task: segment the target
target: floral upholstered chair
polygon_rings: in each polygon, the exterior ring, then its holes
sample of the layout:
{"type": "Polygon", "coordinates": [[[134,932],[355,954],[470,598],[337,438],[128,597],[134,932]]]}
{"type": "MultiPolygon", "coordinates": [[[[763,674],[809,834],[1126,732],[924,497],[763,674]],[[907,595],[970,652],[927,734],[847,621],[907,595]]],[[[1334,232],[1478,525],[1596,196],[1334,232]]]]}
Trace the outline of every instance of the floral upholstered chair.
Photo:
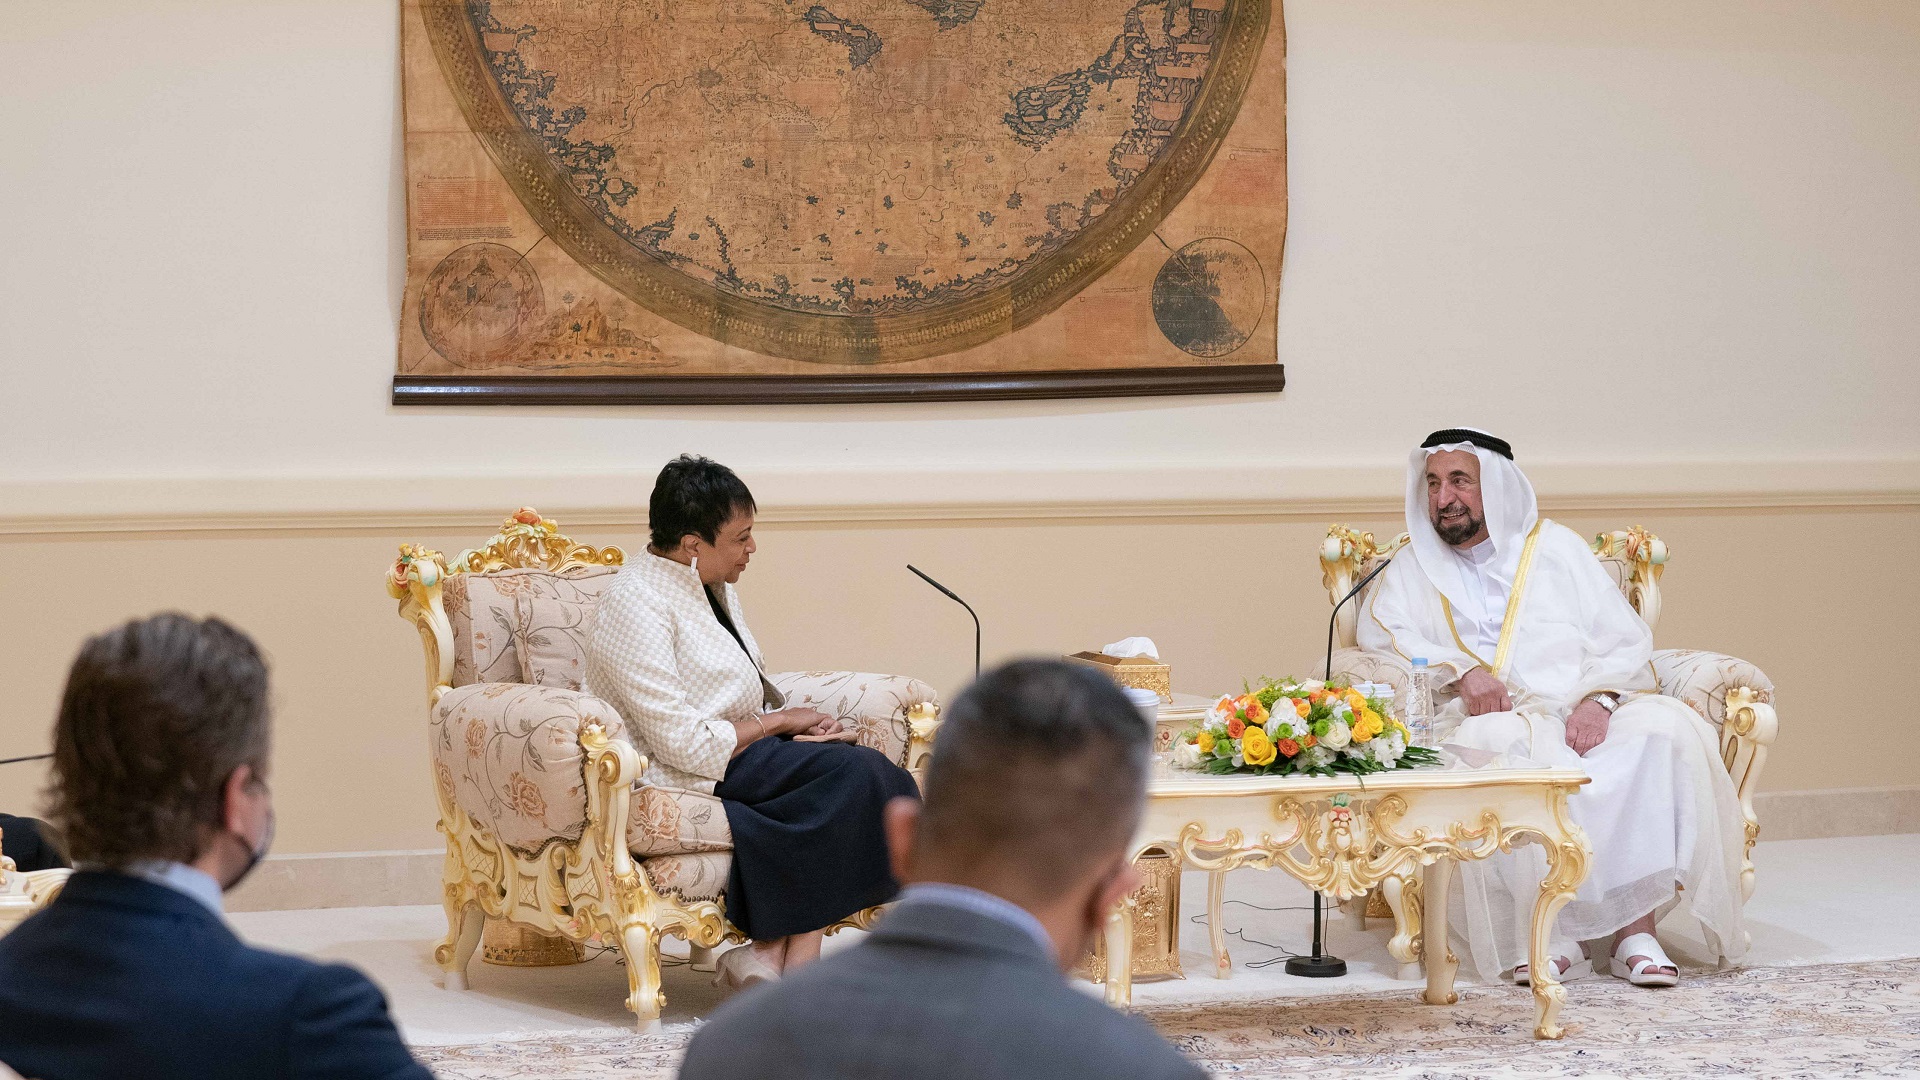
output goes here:
{"type": "MultiPolygon", "coordinates": [[[[657,947],[663,933],[688,939],[695,967],[711,969],[711,949],[724,939],[743,940],[724,918],[731,840],[721,802],[710,794],[644,784],[645,761],[613,707],[580,689],[596,599],[625,560],[622,550],[576,544],[532,509],[522,509],[485,545],[448,562],[439,552],[407,544],[388,574],[387,587],[425,642],[433,777],[447,846],[443,883],[449,934],[434,952],[449,989],[464,989],[466,968],[489,918],[576,957],[580,943],[608,945],[624,953],[631,988],[627,1002],[643,1032],[657,1025],[663,1001],[657,947]]],[[[916,772],[924,765],[939,718],[933,689],[921,681],[897,676],[842,672],[805,672],[771,676],[793,705],[813,706],[837,718],[866,744],[916,772]]],[[[842,925],[866,925],[870,910],[842,925]]]]}
{"type": "MultiPolygon", "coordinates": [[[[1727,655],[1696,650],[1663,649],[1654,651],[1652,664],[1660,693],[1681,699],[1718,731],[1722,757],[1734,784],[1745,822],[1745,850],[1741,880],[1742,900],[1752,896],[1756,878],[1750,853],[1761,832],[1753,801],[1762,769],[1777,732],[1773,683],[1755,664],[1727,655]]],[[[1652,628],[1661,612],[1660,578],[1671,555],[1664,541],[1638,526],[1597,535],[1591,547],[1633,608],[1652,628]]],[[[1336,602],[1383,559],[1391,556],[1409,541],[1405,532],[1383,546],[1371,535],[1334,525],[1320,548],[1324,587],[1336,602]]],[[[1365,652],[1356,647],[1357,614],[1367,599],[1365,591],[1338,613],[1332,670],[1336,678],[1391,683],[1402,700],[1412,672],[1406,661],[1397,656],[1365,652]]],[[[1403,964],[1417,961],[1419,945],[1417,884],[1389,879],[1372,899],[1391,909],[1397,925],[1389,950],[1403,964]]],[[[1450,690],[1437,698],[1436,707],[1451,699],[1450,690]]],[[[1385,913],[1362,908],[1360,916],[1385,913]]]]}

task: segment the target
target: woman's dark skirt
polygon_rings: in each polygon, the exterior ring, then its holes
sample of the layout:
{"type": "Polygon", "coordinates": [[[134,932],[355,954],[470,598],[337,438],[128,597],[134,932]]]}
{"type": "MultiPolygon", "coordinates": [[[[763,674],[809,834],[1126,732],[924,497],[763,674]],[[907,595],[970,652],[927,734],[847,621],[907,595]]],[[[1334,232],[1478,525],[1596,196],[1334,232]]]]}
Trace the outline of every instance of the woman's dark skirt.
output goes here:
{"type": "Polygon", "coordinates": [[[715,793],[723,802],[732,835],[733,855],[726,895],[728,921],[753,940],[767,940],[823,929],[857,912],[891,900],[900,889],[890,871],[882,823],[882,808],[895,796],[919,796],[911,775],[871,748],[842,743],[806,743],[780,739],[760,739],[732,759],[715,793]]]}

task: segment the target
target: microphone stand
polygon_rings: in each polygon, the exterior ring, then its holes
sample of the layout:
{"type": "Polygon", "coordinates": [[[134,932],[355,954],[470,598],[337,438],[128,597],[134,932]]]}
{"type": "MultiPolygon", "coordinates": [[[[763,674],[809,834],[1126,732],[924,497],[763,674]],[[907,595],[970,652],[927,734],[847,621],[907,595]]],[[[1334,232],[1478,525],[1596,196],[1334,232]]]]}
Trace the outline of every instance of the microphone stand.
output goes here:
{"type": "Polygon", "coordinates": [[[979,677],[981,665],[981,628],[977,614],[965,601],[952,591],[909,563],[906,568],[936,589],[965,608],[973,619],[975,626],[975,678],[979,677]]]}
{"type": "MultiPolygon", "coordinates": [[[[1341,977],[1347,975],[1347,966],[1344,960],[1325,953],[1323,931],[1323,896],[1317,889],[1313,891],[1313,938],[1311,955],[1291,957],[1285,964],[1287,974],[1303,977],[1318,978],[1341,977]]],[[[1329,623],[1326,662],[1323,681],[1331,681],[1331,663],[1337,617],[1339,610],[1387,567],[1390,557],[1367,574],[1335,604],[1329,623]]]]}
{"type": "Polygon", "coordinates": [[[48,759],[54,756],[51,752],[6,759],[0,759],[0,765],[48,759]]]}

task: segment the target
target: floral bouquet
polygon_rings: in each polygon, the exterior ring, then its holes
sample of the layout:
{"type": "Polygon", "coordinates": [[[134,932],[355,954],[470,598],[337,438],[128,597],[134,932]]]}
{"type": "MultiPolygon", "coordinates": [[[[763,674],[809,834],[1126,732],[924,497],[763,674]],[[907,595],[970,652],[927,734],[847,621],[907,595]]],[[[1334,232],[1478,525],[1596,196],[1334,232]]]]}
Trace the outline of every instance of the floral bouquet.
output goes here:
{"type": "Polygon", "coordinates": [[[1346,684],[1266,679],[1259,688],[1235,697],[1221,697],[1204,721],[1176,738],[1171,752],[1174,766],[1217,774],[1240,773],[1271,775],[1348,773],[1357,775],[1440,764],[1436,750],[1410,745],[1410,731],[1391,715],[1388,700],[1366,696],[1346,684]]]}

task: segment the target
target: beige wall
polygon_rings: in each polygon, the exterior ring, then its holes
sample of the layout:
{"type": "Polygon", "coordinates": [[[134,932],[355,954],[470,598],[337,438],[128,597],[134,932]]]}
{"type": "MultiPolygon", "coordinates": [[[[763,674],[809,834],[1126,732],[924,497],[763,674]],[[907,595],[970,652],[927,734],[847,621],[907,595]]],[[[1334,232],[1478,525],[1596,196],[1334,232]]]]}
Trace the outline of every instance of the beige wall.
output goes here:
{"type": "MultiPolygon", "coordinates": [[[[1139,632],[1154,637],[1174,666],[1176,688],[1204,694],[1236,688],[1246,676],[1310,672],[1321,653],[1327,605],[1314,555],[1324,518],[1267,517],[768,525],[743,589],[750,620],[777,668],[851,667],[922,675],[950,694],[970,674],[971,626],[963,612],[903,570],[911,560],[974,602],[986,626],[986,658],[1079,650],[1139,632]]],[[[168,607],[219,612],[259,636],[274,661],[277,726],[275,777],[281,853],[432,847],[434,841],[419,641],[382,593],[381,574],[403,536],[455,551],[484,539],[484,531],[422,530],[0,538],[0,586],[22,616],[0,623],[0,654],[8,658],[6,748],[42,745],[65,666],[80,638],[124,614],[168,607]]],[[[1920,785],[1906,711],[1875,706],[1901,700],[1901,677],[1920,648],[1920,573],[1914,560],[1873,560],[1871,578],[1851,559],[1834,566],[1806,551],[1817,538],[1920,536],[1920,509],[1904,509],[1601,513],[1564,515],[1583,534],[1635,521],[1658,530],[1675,549],[1659,643],[1728,651],[1760,663],[1781,686],[1782,735],[1763,785],[1765,790],[1920,785]],[[1848,717],[1813,704],[1839,678],[1872,677],[1863,705],[1848,717]],[[1822,737],[1844,723],[1850,742],[1822,737]]],[[[42,776],[33,765],[0,771],[0,807],[31,806],[42,776]]],[[[583,527],[576,537],[634,545],[635,529],[583,527]]],[[[1354,523],[1392,530],[1392,517],[1379,512],[1354,523]]]]}
{"type": "MultiPolygon", "coordinates": [[[[924,674],[949,690],[964,676],[966,620],[900,568],[912,559],[977,599],[992,655],[1089,647],[1132,632],[1155,635],[1194,691],[1311,665],[1324,608],[1310,551],[1329,519],[1390,525],[1404,447],[1432,427],[1476,421],[1511,437],[1543,492],[1581,531],[1638,521],[1667,534],[1677,553],[1662,643],[1717,646],[1756,659],[1782,683],[1786,728],[1766,785],[1776,790],[1920,783],[1920,761],[1901,739],[1903,674],[1919,652],[1920,342],[1920,6],[1904,0],[1295,0],[1288,4],[1292,220],[1279,315],[1287,393],[1236,398],[739,409],[396,410],[389,405],[402,252],[396,0],[68,0],[10,6],[0,36],[10,87],[0,110],[0,297],[0,757],[41,746],[65,663],[87,632],[162,606],[223,613],[261,636],[276,658],[283,852],[431,846],[416,642],[379,591],[379,574],[402,538],[461,548],[521,501],[631,537],[649,476],[670,453],[699,449],[739,467],[767,503],[766,549],[747,586],[755,626],[781,665],[856,665],[924,674]],[[1867,704],[1817,713],[1812,702],[1839,679],[1869,680],[1867,704]],[[1861,743],[1816,738],[1845,716],[1861,743]]],[[[27,808],[41,779],[20,766],[0,770],[0,807],[27,808]]]]}
{"type": "Polygon", "coordinates": [[[158,477],[176,505],[220,497],[203,479],[648,470],[682,448],[705,448],[742,467],[858,469],[881,459],[904,468],[1395,463],[1408,440],[1452,421],[1498,425],[1529,461],[1910,460],[1918,456],[1920,184],[1920,4],[1896,0],[1288,0],[1291,222],[1278,318],[1290,389],[1282,396],[1062,403],[668,410],[522,409],[504,438],[499,413],[478,409],[396,410],[384,404],[395,356],[403,239],[397,83],[398,0],[63,0],[9,5],[0,40],[9,86],[0,114],[0,292],[9,315],[0,329],[0,483],[158,477]],[[1358,391],[1380,438],[1329,438],[1330,411],[1358,391]]]}

